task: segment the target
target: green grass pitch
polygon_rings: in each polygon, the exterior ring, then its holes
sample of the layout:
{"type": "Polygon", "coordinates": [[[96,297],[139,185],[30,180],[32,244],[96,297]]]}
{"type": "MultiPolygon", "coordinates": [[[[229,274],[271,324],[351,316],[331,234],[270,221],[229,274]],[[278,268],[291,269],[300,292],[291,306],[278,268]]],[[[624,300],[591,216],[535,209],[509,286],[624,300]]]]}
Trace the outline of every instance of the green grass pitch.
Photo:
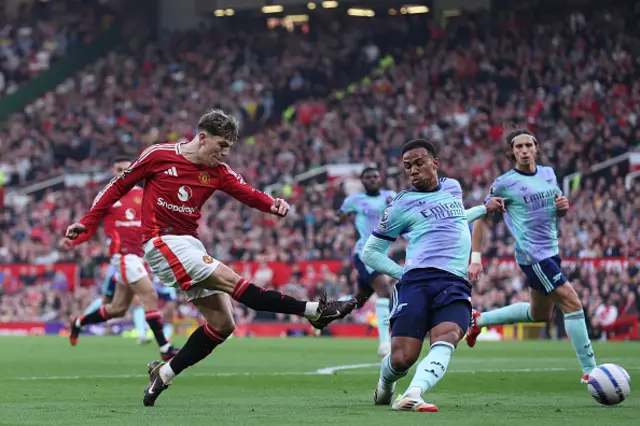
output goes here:
{"type": "MultiPolygon", "coordinates": [[[[228,426],[243,425],[397,425],[542,426],[629,426],[637,423],[640,412],[640,391],[632,391],[629,399],[614,407],[601,406],[592,399],[584,385],[579,383],[580,375],[576,358],[569,342],[540,341],[495,343],[481,342],[472,350],[462,344],[454,355],[446,376],[425,399],[440,406],[440,413],[397,413],[386,407],[373,407],[372,394],[378,375],[377,341],[312,338],[266,339],[231,339],[198,366],[184,372],[158,400],[155,408],[142,407],[141,396],[147,382],[145,364],[158,356],[154,345],[138,346],[133,340],[116,337],[82,337],[75,348],[63,337],[0,337],[0,425],[219,425],[228,426]]],[[[598,363],[613,362],[627,368],[633,381],[640,372],[640,343],[593,343],[598,363]]],[[[410,378],[399,381],[399,390],[405,390],[410,378]]]]}

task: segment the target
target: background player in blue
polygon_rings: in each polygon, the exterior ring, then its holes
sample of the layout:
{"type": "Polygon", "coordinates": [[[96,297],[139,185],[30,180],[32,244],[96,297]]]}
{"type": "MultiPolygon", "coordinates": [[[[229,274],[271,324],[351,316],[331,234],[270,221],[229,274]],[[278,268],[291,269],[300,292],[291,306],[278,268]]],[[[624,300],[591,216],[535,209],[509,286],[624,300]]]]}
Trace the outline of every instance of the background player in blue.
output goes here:
{"type": "Polygon", "coordinates": [[[453,352],[468,326],[471,316],[471,284],[466,278],[471,248],[470,222],[490,212],[505,210],[501,199],[493,198],[483,205],[465,211],[460,184],[454,179],[438,178],[437,171],[439,164],[436,148],[431,142],[419,139],[407,143],[401,150],[405,174],[410,178],[412,189],[398,194],[385,211],[379,224],[365,244],[362,255],[365,264],[399,280],[394,289],[394,304],[391,317],[392,339],[391,354],[382,359],[380,377],[374,396],[375,404],[390,404],[395,388],[395,382],[405,376],[419,357],[425,337],[429,332],[431,349],[427,357],[421,361],[407,391],[393,403],[392,410],[430,412],[438,411],[437,406],[424,402],[422,395],[434,387],[444,375],[453,352]],[[386,255],[389,246],[401,233],[408,241],[404,270],[386,255]]]}
{"type": "Polygon", "coordinates": [[[173,320],[175,317],[177,310],[177,292],[176,288],[163,285],[157,277],[154,277],[153,283],[159,298],[164,301],[163,312],[164,324],[164,333],[168,340],[172,337],[174,330],[173,320]]]}
{"type": "Polygon", "coordinates": [[[378,169],[374,167],[365,167],[361,174],[361,181],[365,191],[348,196],[344,201],[336,218],[338,224],[344,223],[351,215],[355,216],[354,222],[359,238],[354,248],[352,256],[352,262],[358,273],[358,289],[355,297],[357,301],[357,309],[361,308],[375,291],[377,298],[375,308],[378,326],[379,342],[378,355],[383,356],[389,355],[391,349],[389,329],[390,301],[390,285],[388,277],[379,273],[372,268],[364,264],[361,259],[361,253],[366,241],[379,222],[387,206],[396,193],[388,190],[381,190],[382,180],[378,169]]]}
{"type": "Polygon", "coordinates": [[[112,301],[115,291],[116,282],[115,277],[116,269],[113,265],[109,265],[105,275],[101,291],[101,296],[93,301],[85,311],[84,313],[85,315],[95,311],[104,304],[108,304],[112,301]]]}
{"type": "MultiPolygon", "coordinates": [[[[555,303],[564,314],[565,328],[575,350],[582,369],[582,382],[587,383],[589,374],[596,364],[585,322],[583,307],[578,296],[562,271],[558,247],[557,218],[565,215],[569,209],[568,200],[563,196],[552,168],[536,165],[538,143],[534,135],[526,130],[514,130],[505,136],[509,147],[508,156],[515,164],[514,169],[497,178],[491,188],[489,196],[504,197],[506,208],[504,219],[515,240],[515,258],[526,277],[526,283],[530,289],[530,303],[522,302],[481,314],[474,311],[472,325],[468,331],[467,340],[469,346],[473,347],[482,327],[489,325],[549,321],[555,303]]],[[[481,253],[485,221],[479,221],[474,225],[472,263],[469,270],[471,280],[477,279],[482,272],[481,253]]]]}

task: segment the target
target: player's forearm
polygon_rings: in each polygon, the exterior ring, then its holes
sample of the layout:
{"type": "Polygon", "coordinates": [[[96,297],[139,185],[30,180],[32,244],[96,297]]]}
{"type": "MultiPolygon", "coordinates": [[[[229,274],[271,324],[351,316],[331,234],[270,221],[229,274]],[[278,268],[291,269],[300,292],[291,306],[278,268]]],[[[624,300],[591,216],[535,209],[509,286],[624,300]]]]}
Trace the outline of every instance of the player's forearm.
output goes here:
{"type": "Polygon", "coordinates": [[[371,235],[365,244],[362,253],[362,260],[365,264],[378,272],[389,276],[398,280],[402,277],[403,272],[403,268],[387,256],[387,252],[392,242],[381,239],[371,235]]]}
{"type": "Polygon", "coordinates": [[[479,205],[466,210],[465,209],[465,214],[469,223],[471,223],[482,217],[486,215],[487,211],[487,207],[483,205],[479,205]]]}
{"type": "Polygon", "coordinates": [[[227,185],[221,189],[235,199],[248,206],[263,212],[270,212],[275,200],[272,197],[265,193],[256,189],[249,185],[234,178],[232,178],[227,185]]]}
{"type": "Polygon", "coordinates": [[[265,193],[257,190],[253,190],[255,191],[254,197],[249,201],[249,205],[254,208],[263,212],[269,213],[274,203],[274,199],[265,193]]]}
{"type": "Polygon", "coordinates": [[[474,223],[472,233],[472,253],[481,253],[482,251],[483,240],[484,228],[486,225],[485,220],[479,220],[474,223]]]}

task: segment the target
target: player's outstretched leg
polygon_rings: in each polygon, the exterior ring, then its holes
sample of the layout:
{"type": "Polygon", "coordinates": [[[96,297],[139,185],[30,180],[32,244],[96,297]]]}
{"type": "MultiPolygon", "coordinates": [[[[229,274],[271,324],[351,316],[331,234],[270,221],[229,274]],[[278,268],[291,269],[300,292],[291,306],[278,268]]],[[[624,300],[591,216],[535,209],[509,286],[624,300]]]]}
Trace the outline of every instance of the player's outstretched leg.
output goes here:
{"type": "Polygon", "coordinates": [[[223,343],[232,333],[235,327],[233,319],[231,302],[227,294],[214,294],[204,292],[205,297],[191,300],[204,317],[207,322],[194,331],[180,351],[168,362],[155,361],[149,364],[149,383],[144,392],[143,401],[144,406],[154,406],[156,400],[161,393],[168,388],[174,378],[184,370],[205,358],[218,346],[223,343]]]}
{"type": "Polygon", "coordinates": [[[82,316],[71,318],[70,323],[70,341],[72,346],[76,345],[82,327],[93,324],[103,323],[112,318],[116,318],[124,316],[133,298],[134,294],[131,289],[121,284],[118,284],[112,302],[108,304],[104,304],[94,311],[88,314],[82,316]]]}
{"type": "Polygon", "coordinates": [[[245,280],[230,268],[208,255],[202,243],[192,237],[176,236],[157,237],[145,246],[145,258],[155,275],[165,283],[177,283],[183,291],[212,290],[227,293],[234,299],[254,310],[297,315],[321,323],[324,327],[331,322],[343,318],[353,310],[356,304],[354,299],[346,301],[327,301],[323,299],[318,302],[302,301],[274,290],[261,288],[245,280]]]}
{"type": "Polygon", "coordinates": [[[219,262],[212,268],[213,272],[208,278],[190,287],[194,289],[221,291],[230,295],[235,300],[254,310],[302,316],[322,328],[334,321],[345,317],[356,307],[356,299],[344,301],[327,301],[324,296],[317,302],[302,301],[274,290],[259,287],[242,278],[229,267],[219,262]]]}
{"type": "Polygon", "coordinates": [[[471,324],[466,336],[466,340],[469,347],[474,347],[476,343],[477,338],[480,333],[482,327],[492,325],[512,324],[517,323],[535,322],[531,312],[531,304],[527,302],[521,302],[487,312],[481,313],[474,311],[472,317],[471,324]]]}

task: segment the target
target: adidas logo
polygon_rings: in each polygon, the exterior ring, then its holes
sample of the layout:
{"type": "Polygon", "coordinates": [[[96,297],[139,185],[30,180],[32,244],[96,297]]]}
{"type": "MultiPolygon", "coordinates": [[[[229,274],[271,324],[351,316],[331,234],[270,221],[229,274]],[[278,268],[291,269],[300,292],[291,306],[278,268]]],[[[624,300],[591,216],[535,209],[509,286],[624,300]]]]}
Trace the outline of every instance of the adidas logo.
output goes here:
{"type": "Polygon", "coordinates": [[[178,175],[177,171],[175,167],[171,167],[171,168],[166,170],[164,173],[171,176],[178,177],[178,175]]]}

